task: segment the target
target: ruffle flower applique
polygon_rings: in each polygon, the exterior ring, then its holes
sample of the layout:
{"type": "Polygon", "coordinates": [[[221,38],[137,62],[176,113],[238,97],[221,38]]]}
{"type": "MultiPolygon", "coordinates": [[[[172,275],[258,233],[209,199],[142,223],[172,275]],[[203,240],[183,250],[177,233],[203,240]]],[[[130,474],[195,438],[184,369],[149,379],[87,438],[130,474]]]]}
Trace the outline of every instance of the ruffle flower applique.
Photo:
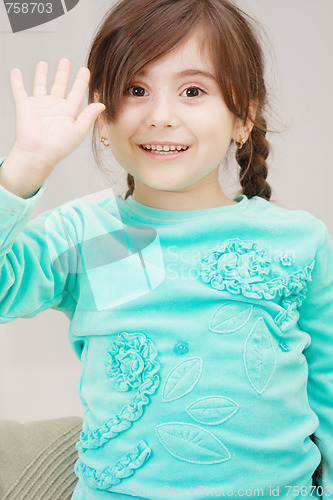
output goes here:
{"type": "MultiPolygon", "coordinates": [[[[286,276],[273,276],[271,259],[268,251],[255,242],[237,239],[232,239],[214,245],[204,252],[201,264],[200,277],[204,283],[209,283],[215,289],[241,295],[247,298],[273,300],[277,298],[281,298],[281,304],[284,309],[275,317],[275,323],[285,332],[298,318],[297,307],[301,305],[307,293],[307,284],[311,279],[311,274],[315,260],[308,266],[286,276]]],[[[293,259],[284,253],[279,260],[285,271],[291,267],[293,259]]]]}
{"type": "MultiPolygon", "coordinates": [[[[105,364],[106,374],[115,390],[122,392],[135,392],[134,396],[123,407],[117,414],[95,430],[82,432],[77,448],[80,452],[101,447],[124,431],[131,427],[133,423],[142,417],[144,410],[144,406],[150,403],[150,396],[155,393],[160,383],[158,372],[161,365],[156,361],[157,351],[152,341],[142,333],[138,332],[133,333],[121,332],[118,336],[118,340],[113,341],[111,347],[107,352],[105,364]]],[[[92,488],[104,490],[108,490],[114,485],[118,484],[124,479],[133,475],[137,469],[144,465],[152,453],[151,447],[142,439],[137,445],[134,451],[121,459],[114,465],[110,465],[100,471],[86,465],[79,459],[76,464],[76,471],[87,480],[92,488]]]]}
{"type": "Polygon", "coordinates": [[[104,445],[124,431],[131,427],[133,422],[141,418],[144,410],[144,406],[150,403],[150,396],[154,394],[159,386],[160,380],[158,373],[160,366],[156,359],[157,355],[157,351],[152,341],[146,337],[143,333],[138,332],[132,333],[122,332],[118,334],[118,339],[113,342],[110,349],[107,354],[105,367],[107,376],[115,389],[120,392],[135,391],[134,396],[123,407],[118,414],[110,419],[103,425],[93,431],[82,432],[79,443],[77,445],[77,449],[82,452],[88,449],[95,449],[104,445]]]}
{"type": "Polygon", "coordinates": [[[156,373],[157,364],[154,361],[155,349],[152,344],[151,340],[147,339],[142,333],[131,334],[123,332],[118,335],[118,340],[113,342],[110,350],[108,351],[106,359],[106,373],[111,383],[117,391],[123,392],[139,387],[150,378],[151,372],[156,373]]]}
{"type": "Polygon", "coordinates": [[[256,283],[261,283],[270,272],[270,259],[266,251],[260,248],[258,244],[250,241],[243,241],[236,239],[214,245],[204,254],[200,274],[203,281],[210,283],[213,288],[223,291],[224,290],[234,293],[252,294],[256,295],[256,283]]]}
{"type": "Polygon", "coordinates": [[[109,466],[100,471],[88,466],[79,460],[76,462],[75,467],[76,474],[83,476],[92,488],[100,490],[109,490],[114,485],[119,484],[122,480],[132,476],[138,468],[139,468],[144,464],[151,454],[151,450],[145,441],[141,440],[137,445],[133,452],[127,454],[127,456],[118,461],[115,466],[109,466]]]}

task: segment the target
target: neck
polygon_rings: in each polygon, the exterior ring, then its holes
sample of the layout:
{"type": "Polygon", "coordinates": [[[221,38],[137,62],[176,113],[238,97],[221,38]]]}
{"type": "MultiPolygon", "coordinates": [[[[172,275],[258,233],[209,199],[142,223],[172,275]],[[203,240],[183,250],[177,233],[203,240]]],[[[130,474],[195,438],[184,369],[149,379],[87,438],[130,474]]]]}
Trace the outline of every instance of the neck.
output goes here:
{"type": "Polygon", "coordinates": [[[214,193],[210,192],[205,195],[202,193],[196,197],[194,193],[190,192],[177,191],[153,190],[157,193],[146,193],[136,185],[131,197],[136,201],[146,206],[159,209],[180,211],[191,210],[199,210],[234,204],[237,203],[225,195],[221,189],[218,190],[214,193]]]}
{"type": "Polygon", "coordinates": [[[131,197],[137,202],[150,207],[159,209],[181,211],[206,209],[235,204],[236,203],[223,192],[219,183],[217,175],[206,179],[202,179],[195,184],[173,191],[153,188],[136,179],[135,180],[135,186],[131,197]]]}

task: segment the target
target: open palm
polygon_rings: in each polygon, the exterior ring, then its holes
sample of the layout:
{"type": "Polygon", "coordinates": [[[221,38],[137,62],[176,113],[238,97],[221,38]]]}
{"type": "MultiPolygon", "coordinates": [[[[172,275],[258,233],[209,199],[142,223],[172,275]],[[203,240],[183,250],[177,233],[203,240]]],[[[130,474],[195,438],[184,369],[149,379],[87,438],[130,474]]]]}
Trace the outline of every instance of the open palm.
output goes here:
{"type": "Polygon", "coordinates": [[[88,68],[82,66],[78,71],[71,90],[66,97],[68,83],[70,72],[71,62],[67,59],[60,59],[52,87],[48,95],[47,90],[48,63],[42,61],[37,63],[35,71],[32,96],[29,97],[24,87],[22,72],[17,68],[12,69],[10,75],[12,92],[16,105],[16,141],[14,147],[34,162],[34,165],[46,171],[51,169],[62,159],[71,153],[82,141],[98,116],[106,107],[100,103],[93,103],[85,107],[81,113],[77,116],[88,86],[90,75],[88,68]]]}

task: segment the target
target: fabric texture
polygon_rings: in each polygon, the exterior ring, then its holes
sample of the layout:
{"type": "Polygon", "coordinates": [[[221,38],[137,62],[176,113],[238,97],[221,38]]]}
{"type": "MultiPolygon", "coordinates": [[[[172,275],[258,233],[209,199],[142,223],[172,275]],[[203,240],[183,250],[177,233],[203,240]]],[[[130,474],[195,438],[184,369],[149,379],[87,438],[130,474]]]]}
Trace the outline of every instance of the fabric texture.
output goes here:
{"type": "Polygon", "coordinates": [[[240,196],[233,205],[200,210],[178,211],[157,209],[140,204],[133,199],[110,195],[96,202],[78,199],[28,221],[43,192],[43,188],[28,200],[21,199],[0,188],[1,285],[0,296],[0,323],[19,317],[31,317],[50,307],[63,312],[70,320],[69,341],[82,362],[80,397],[86,408],[75,470],[79,480],[74,499],[110,500],[116,493],[147,498],[162,498],[178,494],[202,498],[221,495],[240,496],[247,490],[265,499],[277,496],[288,499],[299,490],[304,498],[331,498],[333,490],[333,246],[325,224],[306,212],[286,210],[257,197],[240,196]],[[312,476],[321,459],[320,450],[324,457],[320,489],[313,489],[312,476]],[[316,443],[309,438],[316,434],[316,443]]]}
{"type": "Polygon", "coordinates": [[[0,421],[0,499],[5,500],[70,500],[72,496],[77,480],[74,471],[74,465],[77,459],[75,444],[79,438],[82,425],[82,419],[74,417],[26,423],[24,424],[12,421],[0,421]]]}

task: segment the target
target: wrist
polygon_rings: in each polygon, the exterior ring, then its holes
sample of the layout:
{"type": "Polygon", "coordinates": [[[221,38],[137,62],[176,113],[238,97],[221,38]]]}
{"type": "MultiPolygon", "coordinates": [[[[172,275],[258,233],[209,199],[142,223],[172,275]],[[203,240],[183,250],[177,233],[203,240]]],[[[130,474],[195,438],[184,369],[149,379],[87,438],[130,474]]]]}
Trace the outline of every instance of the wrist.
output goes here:
{"type": "Polygon", "coordinates": [[[13,194],[21,198],[26,199],[33,197],[39,190],[43,184],[39,182],[32,182],[31,177],[27,178],[22,177],[19,182],[11,177],[7,178],[6,174],[2,172],[2,166],[0,169],[0,184],[4,189],[13,194]]]}
{"type": "Polygon", "coordinates": [[[13,147],[8,156],[2,159],[2,163],[0,163],[0,185],[8,191],[15,195],[25,199],[32,197],[38,191],[45,181],[46,177],[45,172],[33,165],[33,160],[23,153],[18,151],[13,147]]]}

